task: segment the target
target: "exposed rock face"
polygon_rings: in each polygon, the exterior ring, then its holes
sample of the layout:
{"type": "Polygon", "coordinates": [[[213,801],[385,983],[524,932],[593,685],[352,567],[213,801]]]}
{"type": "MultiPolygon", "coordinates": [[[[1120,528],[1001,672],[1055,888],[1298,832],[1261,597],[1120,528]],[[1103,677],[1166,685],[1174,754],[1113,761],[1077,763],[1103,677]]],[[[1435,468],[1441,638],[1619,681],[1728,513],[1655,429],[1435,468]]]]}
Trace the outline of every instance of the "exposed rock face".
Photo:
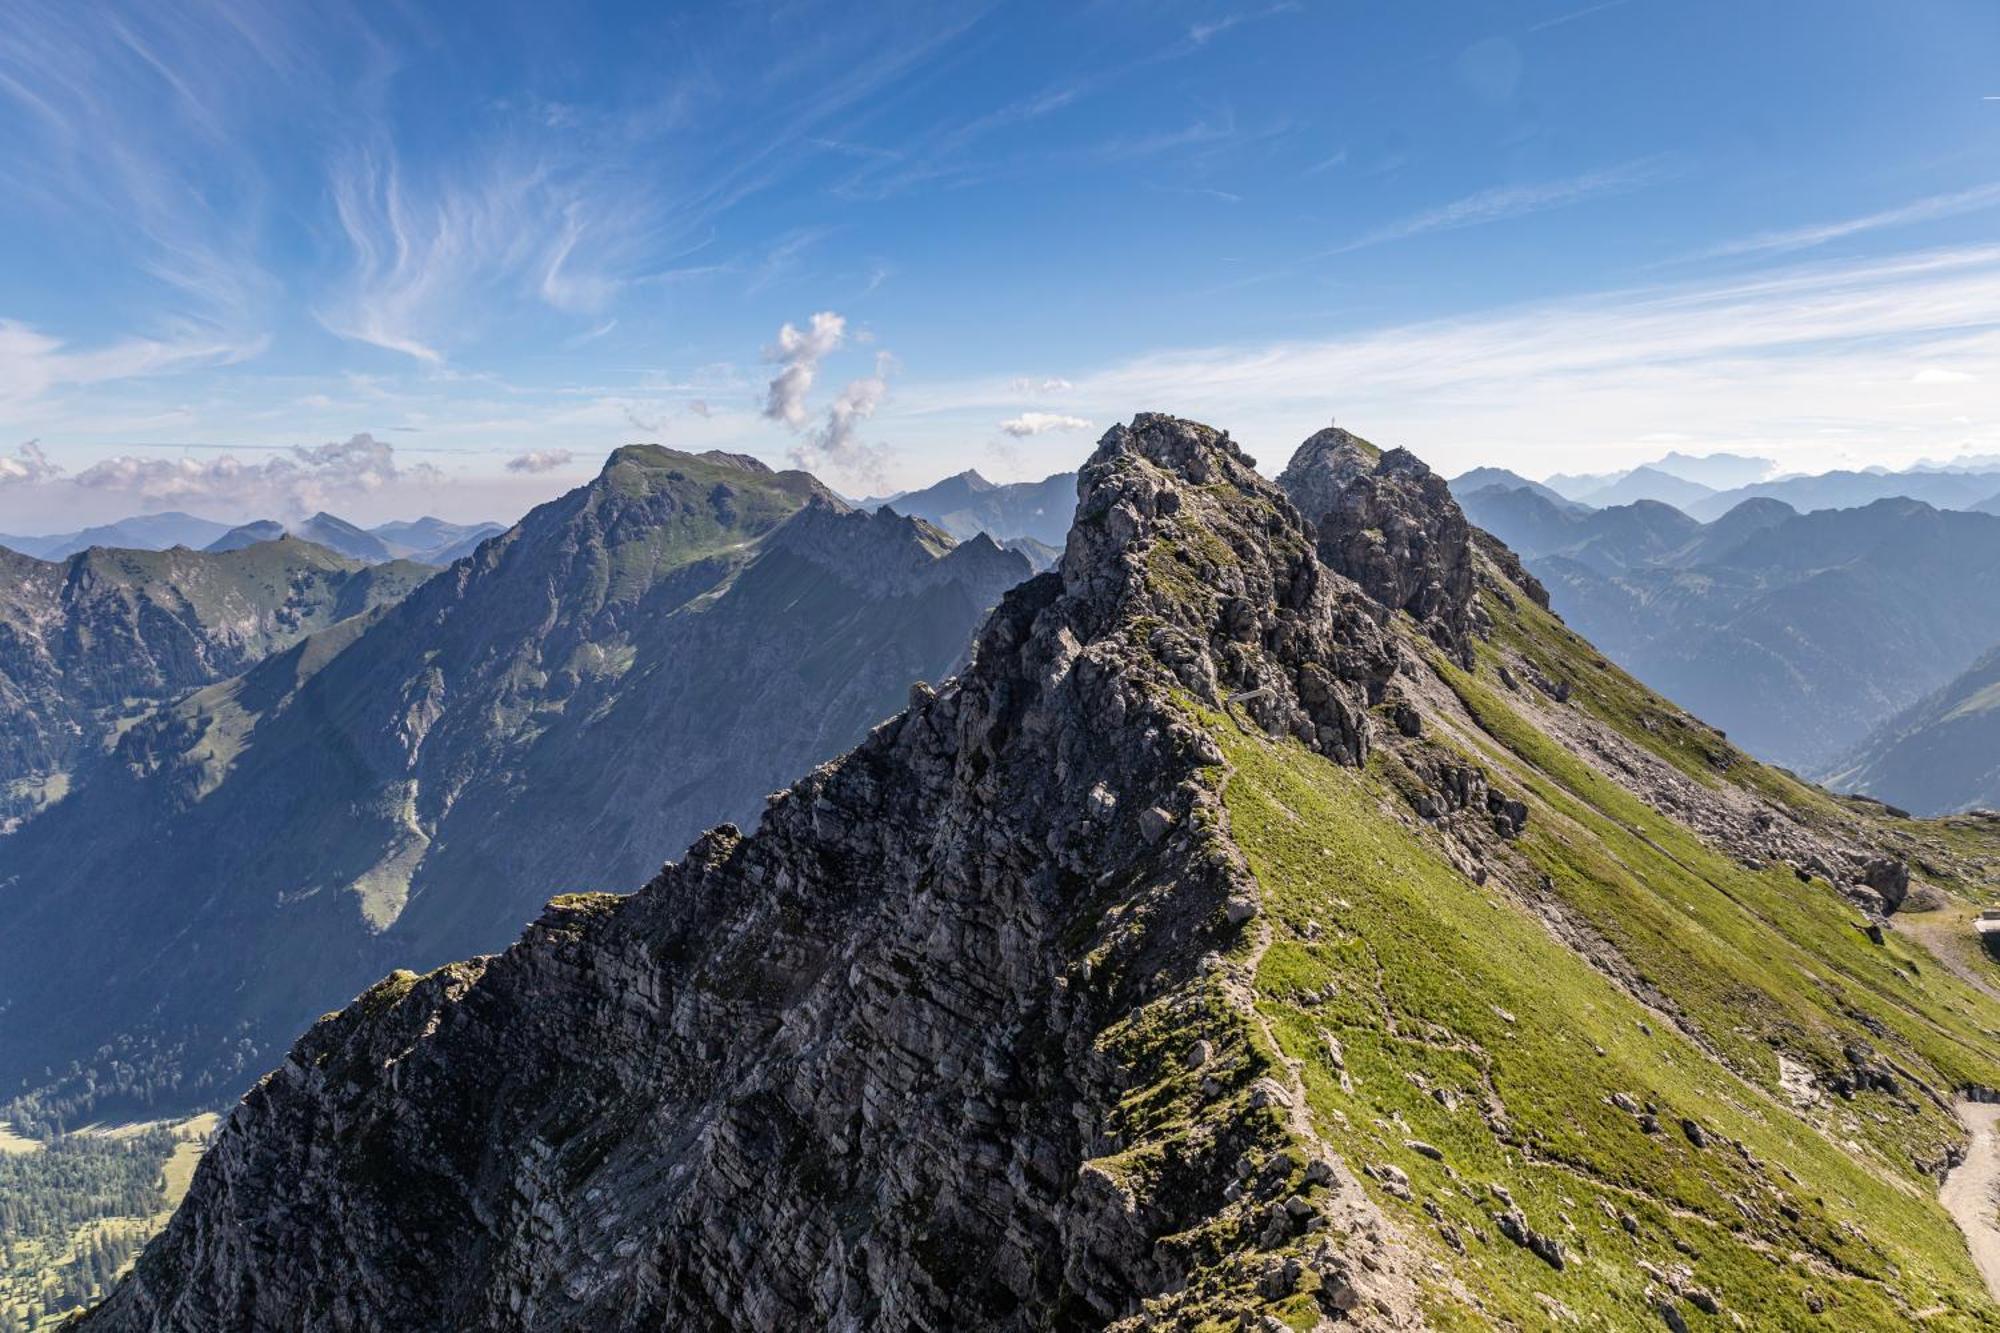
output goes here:
{"type": "Polygon", "coordinates": [[[1464,663],[1469,662],[1475,614],[1472,531],[1444,479],[1405,449],[1382,451],[1337,426],[1317,432],[1298,449],[1277,482],[1317,529],[1319,557],[1328,567],[1351,578],[1382,606],[1409,612],[1433,639],[1464,663]]]}
{"type": "Polygon", "coordinates": [[[1214,788],[1215,747],[1170,699],[1185,690],[1212,707],[1252,690],[1240,707],[1351,762],[1367,749],[1366,707],[1393,659],[1350,587],[1317,564],[1293,509],[1218,433],[1164,417],[1112,430],[1081,475],[1079,512],[1062,568],[1010,593],[983,631],[972,669],[776,799],[754,838],[717,828],[636,897],[559,900],[508,954],[382,985],[313,1030],[231,1119],[178,1218],[90,1328],[1033,1327],[1256,1307],[1262,1288],[1317,1290],[1359,1328],[1399,1324],[1409,1295],[1363,1197],[1286,1114],[1294,1095],[1243,1058],[1250,1015],[1221,959],[1257,890],[1229,843],[1214,788]],[[1306,1197],[1271,1218],[1240,1183],[1247,1154],[1306,1197]],[[1150,1085],[1186,1109],[1164,1121],[1133,1094],[1150,1085]],[[1268,1238],[1256,1267],[1231,1260],[1247,1233],[1268,1238]],[[1199,1039],[1219,1055],[1190,1065],[1185,1052],[1199,1039]]]}

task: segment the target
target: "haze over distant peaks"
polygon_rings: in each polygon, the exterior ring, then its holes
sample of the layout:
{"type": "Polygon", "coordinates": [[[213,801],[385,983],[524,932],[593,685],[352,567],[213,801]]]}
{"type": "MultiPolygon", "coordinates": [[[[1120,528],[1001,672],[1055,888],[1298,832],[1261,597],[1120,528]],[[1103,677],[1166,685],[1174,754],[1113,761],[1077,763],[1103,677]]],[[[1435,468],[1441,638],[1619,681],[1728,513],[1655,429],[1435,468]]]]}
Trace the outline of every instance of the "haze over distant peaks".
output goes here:
{"type": "Polygon", "coordinates": [[[1745,498],[1707,524],[1655,501],[1586,511],[1565,511],[1527,490],[1493,487],[1465,496],[1467,515],[1515,548],[1549,588],[1555,606],[1569,622],[1644,680],[1722,727],[1755,754],[1808,771],[1820,772],[1876,726],[1946,682],[2000,637],[2000,516],[1938,509],[1920,501],[1894,496],[1861,507],[1800,512],[1770,496],[1745,498]]]}
{"type": "Polygon", "coordinates": [[[1834,789],[1868,794],[1926,816],[1977,808],[2000,809],[2000,647],[1994,648],[1937,691],[1879,727],[1850,754],[1827,769],[1823,780],[1834,789]]]}
{"type": "Polygon", "coordinates": [[[0,536],[0,546],[40,559],[59,560],[93,546],[137,550],[165,550],[177,545],[201,550],[229,530],[230,526],[173,510],[135,516],[73,532],[40,536],[0,536]]]}
{"type": "Polygon", "coordinates": [[[1580,503],[1601,507],[1649,500],[1685,508],[1715,492],[1707,485],[1680,477],[1661,466],[1649,465],[1636,468],[1599,488],[1570,493],[1580,503]]]}
{"type": "Polygon", "coordinates": [[[1050,548],[1059,548],[1065,540],[1076,501],[1076,473],[1057,473],[1037,482],[993,483],[974,470],[967,470],[920,490],[902,493],[884,500],[863,500],[863,507],[889,506],[899,512],[925,518],[961,540],[983,531],[998,539],[1028,537],[1050,548]]]}
{"type": "Polygon", "coordinates": [[[432,565],[445,565],[476,548],[481,541],[506,529],[498,523],[458,524],[429,516],[412,521],[389,522],[368,530],[324,511],[290,524],[269,519],[253,521],[233,528],[205,548],[212,551],[230,550],[287,536],[316,543],[355,559],[373,562],[401,558],[432,565]]]}
{"type": "Polygon", "coordinates": [[[365,565],[314,543],[290,541],[225,552],[200,552],[181,547],[152,551],[92,546],[54,563],[0,550],[0,734],[0,834],[67,796],[76,767],[153,706],[239,671],[321,629],[405,595],[432,572],[411,562],[365,565]]]}

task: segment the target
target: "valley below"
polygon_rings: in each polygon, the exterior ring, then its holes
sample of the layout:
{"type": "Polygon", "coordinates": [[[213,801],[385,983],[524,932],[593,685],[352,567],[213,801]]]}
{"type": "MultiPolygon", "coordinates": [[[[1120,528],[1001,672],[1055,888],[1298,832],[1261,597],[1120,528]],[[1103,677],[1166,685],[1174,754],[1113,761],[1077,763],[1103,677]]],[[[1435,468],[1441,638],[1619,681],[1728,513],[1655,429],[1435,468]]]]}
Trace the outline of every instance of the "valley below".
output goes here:
{"type": "Polygon", "coordinates": [[[207,1111],[181,1120],[86,1126],[49,1140],[27,1137],[0,1122],[0,1329],[8,1333],[39,1333],[62,1326],[77,1309],[103,1297],[186,1194],[199,1158],[221,1117],[207,1111]]]}

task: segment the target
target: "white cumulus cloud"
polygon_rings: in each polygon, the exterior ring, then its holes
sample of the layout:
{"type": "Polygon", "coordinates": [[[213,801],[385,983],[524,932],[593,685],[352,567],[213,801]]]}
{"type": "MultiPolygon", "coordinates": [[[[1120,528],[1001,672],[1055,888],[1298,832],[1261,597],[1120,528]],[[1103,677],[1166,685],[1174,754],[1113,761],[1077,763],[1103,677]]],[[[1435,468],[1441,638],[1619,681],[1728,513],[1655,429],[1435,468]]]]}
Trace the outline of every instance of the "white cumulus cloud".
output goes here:
{"type": "Polygon", "coordinates": [[[574,453],[568,449],[532,449],[510,458],[504,465],[509,472],[524,474],[542,474],[567,466],[574,460],[574,453]]]}
{"type": "Polygon", "coordinates": [[[1092,423],[1088,420],[1077,416],[1039,412],[1026,412],[1001,422],[998,427],[1005,433],[1016,438],[1025,438],[1046,433],[1088,430],[1092,423]]]}
{"type": "Polygon", "coordinates": [[[0,486],[35,483],[50,480],[62,472],[62,468],[47,457],[38,441],[30,440],[18,446],[15,455],[11,457],[0,455],[0,486]]]}
{"type": "Polygon", "coordinates": [[[289,516],[320,510],[339,500],[369,494],[402,483],[429,485],[443,482],[443,474],[430,464],[403,465],[396,460],[394,447],[363,432],[341,442],[293,447],[272,457],[247,460],[233,453],[204,458],[189,456],[174,458],[119,456],[98,462],[74,476],[74,484],[88,489],[131,494],[149,509],[196,504],[289,516]]]}
{"type": "Polygon", "coordinates": [[[810,415],[805,404],[822,360],[844,343],[846,319],[833,311],[816,312],[803,330],[787,321],[781,328],[776,343],[765,349],[765,359],[781,367],[768,385],[764,415],[798,429],[805,425],[810,415]]]}
{"type": "Polygon", "coordinates": [[[864,483],[875,490],[885,489],[887,452],[880,446],[863,442],[858,435],[862,426],[888,396],[888,376],[895,363],[886,352],[877,355],[875,375],[850,380],[828,407],[825,421],[789,453],[794,464],[807,471],[826,472],[845,481],[864,483]]]}

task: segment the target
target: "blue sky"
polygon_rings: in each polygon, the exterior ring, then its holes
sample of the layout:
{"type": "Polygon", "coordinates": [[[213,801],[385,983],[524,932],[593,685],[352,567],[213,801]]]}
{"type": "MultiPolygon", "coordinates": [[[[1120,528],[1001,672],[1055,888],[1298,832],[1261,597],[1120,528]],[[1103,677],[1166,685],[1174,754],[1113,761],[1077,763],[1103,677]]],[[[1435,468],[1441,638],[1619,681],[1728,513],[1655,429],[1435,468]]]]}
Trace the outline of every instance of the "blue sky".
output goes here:
{"type": "Polygon", "coordinates": [[[590,475],[612,446],[641,439],[803,463],[851,494],[914,485],[967,466],[1006,479],[1073,467],[1107,425],[1141,410],[1172,410],[1226,425],[1274,470],[1297,441],[1330,417],[1450,471],[1493,462],[1534,474],[1602,469],[1678,450],[1758,452],[1800,469],[2000,451],[2000,7],[1982,0],[1536,0],[1525,2],[872,5],[77,5],[0,1],[0,531],[30,530],[169,505],[228,518],[325,506],[369,520],[419,513],[503,518],[590,475]]]}

